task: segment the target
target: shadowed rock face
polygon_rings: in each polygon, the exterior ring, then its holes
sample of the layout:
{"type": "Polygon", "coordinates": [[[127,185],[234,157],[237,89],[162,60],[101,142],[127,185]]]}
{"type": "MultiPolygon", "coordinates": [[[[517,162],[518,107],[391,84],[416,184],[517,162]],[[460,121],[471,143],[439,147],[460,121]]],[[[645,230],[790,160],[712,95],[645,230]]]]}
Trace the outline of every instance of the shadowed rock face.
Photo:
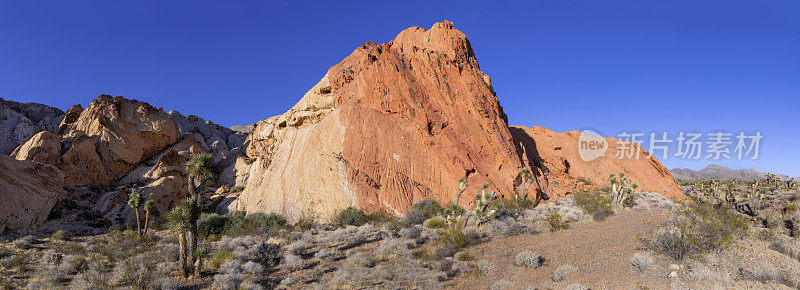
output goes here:
{"type": "MultiPolygon", "coordinates": [[[[454,202],[458,179],[464,177],[475,187],[488,182],[492,189],[508,197],[513,191],[513,182],[522,165],[513,145],[506,118],[491,87],[490,78],[481,71],[466,36],[447,22],[441,22],[427,30],[415,27],[401,32],[394,41],[383,44],[366,43],[337,65],[287,113],[259,122],[250,135],[249,156],[256,159],[250,174],[250,182],[235,207],[242,210],[280,212],[292,218],[311,212],[323,218],[331,216],[346,206],[355,205],[370,211],[382,209],[401,214],[406,212],[414,202],[432,197],[443,203],[454,202]]],[[[472,194],[463,194],[461,204],[471,208],[472,194]]]]}
{"type": "Polygon", "coordinates": [[[580,158],[578,148],[578,139],[581,132],[573,131],[562,133],[555,132],[543,127],[533,126],[531,128],[514,126],[511,129],[515,142],[525,148],[526,154],[525,158],[531,162],[531,167],[535,167],[536,161],[547,170],[543,170],[536,168],[543,190],[557,199],[577,190],[597,190],[609,184],[607,180],[610,174],[617,174],[623,171],[641,190],[657,193],[673,199],[682,200],[687,199],[667,169],[654,157],[648,159],[646,151],[640,150],[640,159],[618,159],[616,150],[617,138],[605,138],[610,145],[604,156],[591,161],[584,161],[580,158]],[[588,180],[591,184],[584,184],[583,180],[588,180]]]}
{"type": "Polygon", "coordinates": [[[53,207],[58,201],[66,197],[66,193],[63,189],[64,176],[62,172],[53,166],[34,162],[16,160],[8,156],[0,155],[0,234],[7,228],[14,229],[31,226],[45,220],[53,207]]]}

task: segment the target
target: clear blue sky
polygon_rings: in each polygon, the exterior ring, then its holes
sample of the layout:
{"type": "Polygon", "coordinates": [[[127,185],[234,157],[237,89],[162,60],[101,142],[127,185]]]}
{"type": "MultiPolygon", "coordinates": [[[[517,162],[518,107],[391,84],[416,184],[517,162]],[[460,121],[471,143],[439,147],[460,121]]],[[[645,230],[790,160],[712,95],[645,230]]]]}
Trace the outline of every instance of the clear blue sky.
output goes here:
{"type": "MultiPolygon", "coordinates": [[[[800,176],[800,133],[800,2],[794,0],[776,1],[534,1],[522,3],[413,1],[328,1],[320,3],[297,1],[6,1],[0,2],[0,96],[13,100],[40,102],[65,109],[74,104],[87,104],[100,93],[137,98],[165,108],[198,115],[224,125],[246,124],[286,111],[333,66],[365,41],[386,42],[409,26],[427,27],[447,18],[469,37],[483,71],[492,76],[494,87],[512,125],[542,125],[557,131],[592,129],[610,137],[624,131],[674,131],[761,131],[764,136],[760,160],[717,162],[735,168],[755,168],[800,176]]],[[[672,158],[663,161],[669,167],[703,168],[711,160],[689,161],[672,158]]]]}

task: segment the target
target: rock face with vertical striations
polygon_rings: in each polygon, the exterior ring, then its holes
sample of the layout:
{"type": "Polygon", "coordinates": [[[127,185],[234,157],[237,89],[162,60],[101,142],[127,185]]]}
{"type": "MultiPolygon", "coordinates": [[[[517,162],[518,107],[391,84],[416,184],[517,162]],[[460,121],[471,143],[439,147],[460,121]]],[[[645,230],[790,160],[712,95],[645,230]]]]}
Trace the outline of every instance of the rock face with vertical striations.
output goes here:
{"type": "MultiPolygon", "coordinates": [[[[433,198],[445,203],[454,201],[459,178],[464,178],[475,187],[485,183],[502,195],[509,196],[513,191],[513,183],[522,166],[507,126],[507,120],[492,88],[490,78],[481,71],[469,42],[463,34],[446,21],[436,24],[429,30],[416,27],[404,30],[393,41],[384,44],[366,43],[333,68],[288,113],[258,122],[251,134],[247,154],[254,159],[247,187],[233,207],[240,210],[277,212],[285,214],[292,220],[307,214],[327,219],[346,206],[356,205],[369,211],[382,209],[402,215],[418,200],[433,198]]],[[[464,194],[460,202],[468,208],[472,200],[470,194],[464,194]]]]}

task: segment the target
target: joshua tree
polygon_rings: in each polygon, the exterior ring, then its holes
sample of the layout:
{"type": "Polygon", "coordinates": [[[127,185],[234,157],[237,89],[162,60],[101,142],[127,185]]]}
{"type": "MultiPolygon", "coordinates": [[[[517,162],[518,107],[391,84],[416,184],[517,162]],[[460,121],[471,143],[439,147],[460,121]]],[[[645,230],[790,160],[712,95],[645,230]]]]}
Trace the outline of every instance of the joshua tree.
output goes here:
{"type": "Polygon", "coordinates": [[[191,200],[187,199],[180,205],[175,207],[168,213],[168,217],[173,224],[175,225],[179,235],[179,264],[180,272],[184,278],[188,277],[189,256],[187,255],[188,249],[186,233],[190,230],[190,226],[191,220],[190,215],[192,203],[191,200]]]}
{"type": "Polygon", "coordinates": [[[634,183],[631,183],[630,179],[625,176],[624,172],[620,172],[618,176],[614,174],[611,174],[608,179],[610,184],[611,189],[613,198],[613,204],[618,208],[622,208],[623,204],[632,194],[634,190],[638,188],[638,184],[634,183]]]}
{"type": "MultiPolygon", "coordinates": [[[[186,169],[188,173],[188,190],[190,195],[191,203],[189,210],[189,253],[193,256],[195,256],[198,242],[197,225],[197,221],[199,216],[199,195],[198,188],[201,188],[214,177],[213,170],[213,156],[209,153],[200,153],[192,156],[186,164],[186,169]]],[[[199,259],[198,257],[192,257],[190,264],[196,264],[195,260],[199,259]]]]}
{"type": "Polygon", "coordinates": [[[527,168],[522,168],[520,174],[520,175],[522,179],[522,198],[523,200],[527,199],[528,193],[528,186],[534,182],[533,176],[527,168]]]}
{"type": "Polygon", "coordinates": [[[128,204],[133,208],[135,212],[137,229],[137,234],[142,235],[142,232],[140,224],[140,219],[139,208],[141,207],[142,203],[142,197],[141,193],[137,190],[135,189],[131,189],[128,198],[128,204]]]}
{"type": "Polygon", "coordinates": [[[791,190],[795,188],[797,184],[797,181],[796,183],[795,179],[790,178],[786,180],[785,183],[787,190],[791,190]]]}
{"type": "Polygon", "coordinates": [[[735,204],[736,202],[735,194],[736,190],[736,186],[737,182],[735,180],[728,183],[726,188],[725,189],[726,197],[725,195],[726,201],[727,203],[731,204],[735,204]]]}
{"type": "Polygon", "coordinates": [[[494,210],[488,210],[488,207],[491,202],[498,198],[498,196],[496,192],[489,190],[489,184],[485,183],[482,187],[481,192],[476,194],[475,199],[475,211],[476,216],[480,218],[480,222],[484,221],[490,217],[494,214],[494,210]]]}
{"type": "Polygon", "coordinates": [[[151,214],[151,210],[153,205],[153,201],[152,196],[151,194],[144,203],[143,206],[145,213],[145,222],[143,235],[147,235],[147,234],[149,227],[149,218],[151,214]]]}
{"type": "Polygon", "coordinates": [[[458,206],[459,200],[461,195],[468,187],[468,182],[467,184],[465,177],[464,179],[463,177],[459,179],[459,186],[456,193],[454,204],[457,206],[458,206]]]}

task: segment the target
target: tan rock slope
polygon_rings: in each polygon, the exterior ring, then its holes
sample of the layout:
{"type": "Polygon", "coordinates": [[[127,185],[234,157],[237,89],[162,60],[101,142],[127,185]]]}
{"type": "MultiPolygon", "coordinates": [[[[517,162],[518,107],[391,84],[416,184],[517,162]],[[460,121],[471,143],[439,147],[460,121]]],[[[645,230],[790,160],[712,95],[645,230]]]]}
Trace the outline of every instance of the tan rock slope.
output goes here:
{"type": "Polygon", "coordinates": [[[66,193],[63,189],[64,174],[53,166],[36,162],[20,161],[0,154],[0,234],[6,229],[17,229],[30,226],[45,220],[53,207],[58,201],[66,197],[66,193]]]}
{"type": "MultiPolygon", "coordinates": [[[[446,20],[427,30],[417,27],[406,29],[393,40],[385,44],[365,43],[333,68],[287,113],[257,122],[249,138],[248,156],[254,159],[246,188],[238,200],[230,204],[230,210],[245,210],[249,212],[278,212],[294,220],[306,214],[328,219],[344,207],[355,205],[368,211],[385,210],[399,214],[405,213],[414,202],[433,197],[443,203],[453,202],[459,178],[465,177],[471,186],[467,194],[461,196],[460,204],[470,208],[473,194],[481,184],[487,183],[502,196],[510,197],[520,182],[519,173],[522,167],[532,168],[533,158],[522,158],[523,147],[518,147],[509,130],[506,117],[492,88],[490,78],[481,71],[467,37],[446,20]]],[[[547,153],[542,155],[548,164],[563,162],[564,158],[576,164],[568,171],[553,164],[553,174],[538,173],[542,191],[551,191],[556,197],[564,195],[566,186],[552,190],[559,179],[569,183],[578,177],[588,177],[600,183],[613,171],[635,171],[633,179],[647,189],[678,197],[682,196],[668,172],[657,160],[616,163],[608,160],[601,161],[600,170],[592,169],[596,164],[577,164],[573,157],[547,153]]],[[[574,142],[567,146],[577,146],[577,140],[551,135],[532,136],[548,140],[525,145],[529,152],[550,142],[574,142]]],[[[525,135],[525,130],[517,129],[520,135],[525,135]]]]}
{"type": "Polygon", "coordinates": [[[515,141],[525,147],[526,158],[534,165],[543,166],[546,170],[536,169],[540,174],[544,191],[556,198],[565,196],[569,192],[575,192],[579,190],[597,190],[604,186],[608,185],[607,179],[610,174],[626,173],[631,180],[639,185],[641,190],[658,193],[670,198],[681,200],[686,198],[666,167],[661,164],[655,157],[647,158],[648,154],[640,148],[640,159],[616,158],[618,138],[605,138],[609,145],[603,156],[591,161],[584,161],[579,157],[578,144],[579,131],[572,131],[564,133],[558,133],[543,127],[534,126],[530,128],[514,126],[511,129],[515,141]]]}

